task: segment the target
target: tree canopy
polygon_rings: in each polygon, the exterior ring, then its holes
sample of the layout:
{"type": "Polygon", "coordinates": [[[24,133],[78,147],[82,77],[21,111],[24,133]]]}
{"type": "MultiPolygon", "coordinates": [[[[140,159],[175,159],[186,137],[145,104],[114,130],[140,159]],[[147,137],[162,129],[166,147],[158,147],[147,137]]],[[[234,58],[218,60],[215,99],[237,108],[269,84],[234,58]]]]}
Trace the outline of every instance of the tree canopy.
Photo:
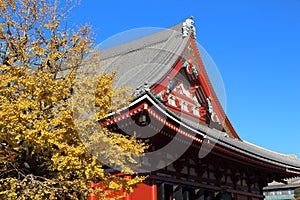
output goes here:
{"type": "MultiPolygon", "coordinates": [[[[66,15],[75,3],[44,0],[0,0],[0,144],[0,199],[78,199],[87,197],[91,193],[97,194],[102,199],[109,198],[108,193],[118,192],[119,197],[132,191],[136,184],[141,182],[145,177],[133,176],[129,179],[122,175],[134,173],[127,163],[135,164],[134,156],[142,155],[146,146],[133,137],[128,137],[108,131],[104,127],[98,130],[91,128],[91,120],[81,122],[79,127],[74,120],[74,113],[83,113],[86,107],[74,108],[71,101],[78,76],[77,70],[83,62],[85,56],[93,54],[93,35],[90,27],[85,25],[71,29],[67,27],[66,15]],[[104,154],[108,160],[120,167],[121,176],[106,172],[103,164],[98,157],[104,154]],[[93,188],[87,187],[90,182],[98,182],[103,187],[93,188]],[[82,137],[88,138],[89,143],[83,142],[82,137]],[[122,159],[126,156],[126,164],[122,159]],[[89,151],[93,149],[93,154],[89,151]]],[[[93,89],[91,98],[82,98],[82,105],[93,103],[98,109],[92,119],[107,117],[108,112],[116,109],[116,105],[112,104],[112,98],[116,101],[118,105],[125,105],[128,99],[124,97],[125,88],[113,88],[114,73],[110,74],[100,74],[95,77],[98,81],[96,89],[89,85],[90,80],[86,80],[85,90],[93,89]]],[[[96,65],[96,61],[90,62],[89,67],[96,65]]]]}

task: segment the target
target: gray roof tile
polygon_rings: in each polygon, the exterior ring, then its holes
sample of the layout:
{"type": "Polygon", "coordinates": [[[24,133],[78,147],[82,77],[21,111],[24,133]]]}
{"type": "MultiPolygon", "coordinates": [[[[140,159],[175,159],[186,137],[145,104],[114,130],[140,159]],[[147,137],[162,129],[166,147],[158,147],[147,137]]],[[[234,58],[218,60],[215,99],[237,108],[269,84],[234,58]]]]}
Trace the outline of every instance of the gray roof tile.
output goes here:
{"type": "Polygon", "coordinates": [[[181,23],[171,28],[164,30],[146,37],[111,48],[101,51],[100,50],[101,68],[100,67],[101,72],[109,73],[115,70],[117,71],[115,82],[115,86],[128,86],[135,89],[141,86],[147,81],[150,85],[158,81],[170,70],[187,44],[189,38],[182,38],[181,29],[181,23]]]}

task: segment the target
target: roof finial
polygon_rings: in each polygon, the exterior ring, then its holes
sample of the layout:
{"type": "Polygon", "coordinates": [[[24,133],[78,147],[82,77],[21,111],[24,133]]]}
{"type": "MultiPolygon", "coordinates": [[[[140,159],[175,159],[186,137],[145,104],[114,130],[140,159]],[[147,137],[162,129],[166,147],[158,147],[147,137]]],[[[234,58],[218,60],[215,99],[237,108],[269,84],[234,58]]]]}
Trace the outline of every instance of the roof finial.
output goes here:
{"type": "Polygon", "coordinates": [[[147,80],[146,82],[145,80],[144,86],[143,87],[144,91],[150,91],[149,85],[147,80]]]}
{"type": "Polygon", "coordinates": [[[194,26],[194,19],[193,21],[194,16],[190,16],[189,18],[184,21],[186,22],[183,22],[183,26],[182,30],[183,38],[187,37],[189,33],[190,31],[194,39],[196,39],[196,30],[194,26]]]}
{"type": "Polygon", "coordinates": [[[143,85],[139,87],[136,88],[133,95],[134,95],[135,98],[138,97],[146,92],[149,92],[150,90],[148,81],[145,81],[143,85]]]}

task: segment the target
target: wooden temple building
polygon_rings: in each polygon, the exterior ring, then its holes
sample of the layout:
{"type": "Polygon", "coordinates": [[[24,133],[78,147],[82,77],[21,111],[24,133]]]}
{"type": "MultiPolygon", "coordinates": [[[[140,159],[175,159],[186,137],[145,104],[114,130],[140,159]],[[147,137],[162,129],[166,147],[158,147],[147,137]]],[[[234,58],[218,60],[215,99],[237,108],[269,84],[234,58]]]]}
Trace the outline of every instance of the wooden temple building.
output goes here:
{"type": "Polygon", "coordinates": [[[264,192],[265,200],[291,200],[295,199],[296,195],[295,189],[300,188],[300,178],[291,178],[293,179],[288,179],[287,178],[286,183],[281,183],[274,181],[273,182],[268,184],[268,186],[264,188],[264,192]]]}
{"type": "Polygon", "coordinates": [[[172,27],[126,43],[106,49],[101,51],[102,72],[110,72],[117,69],[117,86],[128,86],[133,88],[134,99],[129,106],[102,122],[108,128],[121,134],[136,133],[137,138],[143,138],[150,146],[141,162],[139,173],[149,177],[124,199],[129,200],[207,200],[211,199],[236,200],[264,200],[263,188],[273,181],[282,182],[286,179],[300,176],[300,162],[297,158],[267,150],[242,140],[231,124],[225,113],[209,78],[204,61],[196,43],[196,33],[192,17],[172,27]]]}

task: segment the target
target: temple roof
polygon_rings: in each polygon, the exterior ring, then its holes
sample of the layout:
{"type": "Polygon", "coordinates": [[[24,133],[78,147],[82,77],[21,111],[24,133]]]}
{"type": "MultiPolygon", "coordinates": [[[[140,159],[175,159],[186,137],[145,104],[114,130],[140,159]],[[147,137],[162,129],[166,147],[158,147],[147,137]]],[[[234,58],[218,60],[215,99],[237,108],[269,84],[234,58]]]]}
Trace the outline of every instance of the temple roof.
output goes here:
{"type": "MultiPolygon", "coordinates": [[[[300,176],[300,159],[297,159],[296,155],[292,155],[275,152],[270,150],[242,140],[235,138],[229,136],[223,132],[207,126],[201,123],[197,123],[184,117],[185,116],[180,116],[174,112],[170,111],[169,109],[165,108],[165,115],[173,117],[178,120],[178,122],[186,126],[191,128],[189,129],[197,134],[205,137],[206,141],[210,141],[221,146],[239,153],[240,154],[248,156],[266,163],[274,164],[281,167],[294,171],[300,176]]],[[[160,107],[161,108],[165,106],[156,99],[150,92],[146,92],[141,98],[146,98],[153,102],[154,106],[160,107]]]]}
{"type": "Polygon", "coordinates": [[[183,38],[181,32],[182,24],[180,24],[148,36],[107,49],[100,51],[101,65],[101,71],[107,73],[117,70],[115,85],[118,86],[128,86],[134,89],[142,87],[146,81],[150,85],[155,83],[161,79],[172,67],[187,44],[189,37],[183,38]]]}
{"type": "Polygon", "coordinates": [[[216,144],[227,148],[244,155],[291,170],[295,170],[300,176],[300,160],[293,156],[277,153],[236,138],[229,136],[223,132],[217,130],[195,121],[181,116],[167,108],[164,104],[155,99],[155,95],[148,90],[143,90],[146,82],[148,87],[156,83],[169,73],[176,62],[182,54],[182,53],[187,46],[189,41],[193,37],[183,37],[182,32],[182,22],[168,29],[166,29],[142,38],[119,45],[111,48],[105,49],[100,51],[101,59],[101,72],[108,73],[116,70],[116,80],[114,84],[118,87],[123,86],[130,86],[133,90],[140,89],[136,99],[146,96],[153,101],[155,105],[161,107],[170,115],[176,118],[181,118],[180,122],[190,127],[198,133],[203,134],[211,140],[215,140],[216,144]],[[221,137],[216,137],[217,135],[221,137]]]}
{"type": "Polygon", "coordinates": [[[290,178],[292,179],[287,179],[285,183],[282,183],[274,181],[269,184],[268,185],[268,186],[263,189],[265,190],[272,190],[285,189],[294,188],[292,189],[299,188],[300,188],[300,178],[290,178]]]}

